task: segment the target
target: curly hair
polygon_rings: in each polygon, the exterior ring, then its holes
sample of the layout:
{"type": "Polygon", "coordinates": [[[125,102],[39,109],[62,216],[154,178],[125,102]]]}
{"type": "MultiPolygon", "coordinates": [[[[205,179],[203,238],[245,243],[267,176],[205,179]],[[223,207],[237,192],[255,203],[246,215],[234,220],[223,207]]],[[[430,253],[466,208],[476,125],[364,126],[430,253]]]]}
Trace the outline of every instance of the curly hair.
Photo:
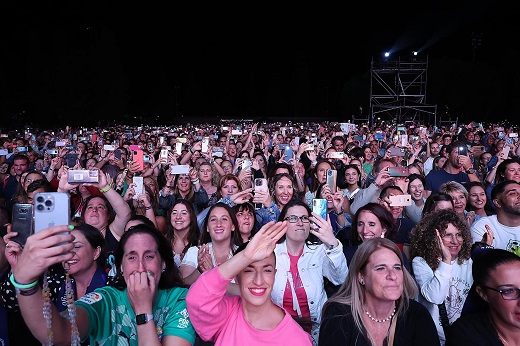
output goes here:
{"type": "Polygon", "coordinates": [[[441,237],[445,235],[448,225],[451,224],[461,232],[463,240],[462,245],[457,258],[457,263],[460,264],[469,259],[471,255],[472,237],[466,221],[452,209],[440,209],[442,210],[433,211],[427,214],[412,230],[410,234],[411,238],[411,259],[418,256],[423,258],[428,264],[432,270],[436,270],[439,264],[442,253],[435,230],[440,232],[441,237]]]}

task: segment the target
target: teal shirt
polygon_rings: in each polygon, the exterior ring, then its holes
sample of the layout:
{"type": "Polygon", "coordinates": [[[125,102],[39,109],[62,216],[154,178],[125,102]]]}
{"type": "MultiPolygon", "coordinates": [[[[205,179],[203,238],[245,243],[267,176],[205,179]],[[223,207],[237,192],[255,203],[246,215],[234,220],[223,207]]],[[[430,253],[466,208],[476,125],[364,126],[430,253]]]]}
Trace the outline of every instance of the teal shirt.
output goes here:
{"type": "MultiPolygon", "coordinates": [[[[113,287],[108,286],[97,289],[77,300],[76,305],[86,310],[89,318],[89,325],[88,336],[82,342],[90,338],[91,345],[138,345],[137,326],[135,320],[135,314],[130,304],[126,291],[121,291],[113,287]]],[[[195,340],[195,331],[189,319],[185,298],[188,291],[186,288],[172,288],[165,290],[160,290],[152,309],[155,324],[159,334],[166,336],[176,336],[186,339],[193,345],[195,340]]]]}

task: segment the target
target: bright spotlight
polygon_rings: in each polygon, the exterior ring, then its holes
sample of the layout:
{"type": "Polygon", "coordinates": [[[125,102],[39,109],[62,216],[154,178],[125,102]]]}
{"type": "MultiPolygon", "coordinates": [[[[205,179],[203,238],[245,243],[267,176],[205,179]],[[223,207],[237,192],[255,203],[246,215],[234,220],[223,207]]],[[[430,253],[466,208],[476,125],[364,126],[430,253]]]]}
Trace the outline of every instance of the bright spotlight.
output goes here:
{"type": "Polygon", "coordinates": [[[385,58],[387,58],[391,55],[390,54],[389,52],[385,52],[384,55],[385,58]]]}
{"type": "Polygon", "coordinates": [[[418,53],[417,51],[413,51],[412,53],[415,57],[416,55],[417,57],[418,53]]]}

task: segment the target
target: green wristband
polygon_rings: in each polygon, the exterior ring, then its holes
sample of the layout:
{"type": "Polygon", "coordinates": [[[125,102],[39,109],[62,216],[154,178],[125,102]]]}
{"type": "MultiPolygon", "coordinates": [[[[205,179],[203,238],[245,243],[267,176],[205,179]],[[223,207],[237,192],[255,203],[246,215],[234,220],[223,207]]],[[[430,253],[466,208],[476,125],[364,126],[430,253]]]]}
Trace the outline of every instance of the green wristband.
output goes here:
{"type": "Polygon", "coordinates": [[[14,275],[15,274],[11,273],[10,278],[10,280],[13,286],[18,289],[22,290],[26,290],[30,289],[34,287],[38,284],[38,280],[28,284],[23,284],[19,283],[15,280],[14,275]]]}

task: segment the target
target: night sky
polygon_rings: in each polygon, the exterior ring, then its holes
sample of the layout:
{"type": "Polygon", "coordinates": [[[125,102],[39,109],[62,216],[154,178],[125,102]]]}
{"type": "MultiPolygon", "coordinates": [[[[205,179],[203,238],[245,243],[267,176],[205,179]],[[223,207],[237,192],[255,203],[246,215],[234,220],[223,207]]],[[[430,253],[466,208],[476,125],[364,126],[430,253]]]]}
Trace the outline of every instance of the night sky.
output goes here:
{"type": "Polygon", "coordinates": [[[211,6],[205,5],[161,5],[118,3],[103,1],[46,1],[31,5],[17,1],[5,1],[0,5],[1,51],[0,62],[0,109],[3,125],[27,122],[43,126],[67,124],[98,125],[111,121],[173,123],[192,121],[213,121],[223,118],[268,118],[285,117],[342,120],[369,108],[370,63],[386,50],[395,51],[394,56],[407,57],[413,49],[429,58],[427,100],[443,110],[448,106],[451,113],[463,120],[510,119],[520,111],[519,92],[519,71],[513,65],[519,50],[516,46],[519,42],[517,11],[492,1],[478,0],[459,2],[389,2],[364,5],[347,3],[340,7],[313,4],[309,7],[259,3],[211,6]],[[474,51],[472,45],[472,33],[482,34],[481,45],[474,51]]]}

